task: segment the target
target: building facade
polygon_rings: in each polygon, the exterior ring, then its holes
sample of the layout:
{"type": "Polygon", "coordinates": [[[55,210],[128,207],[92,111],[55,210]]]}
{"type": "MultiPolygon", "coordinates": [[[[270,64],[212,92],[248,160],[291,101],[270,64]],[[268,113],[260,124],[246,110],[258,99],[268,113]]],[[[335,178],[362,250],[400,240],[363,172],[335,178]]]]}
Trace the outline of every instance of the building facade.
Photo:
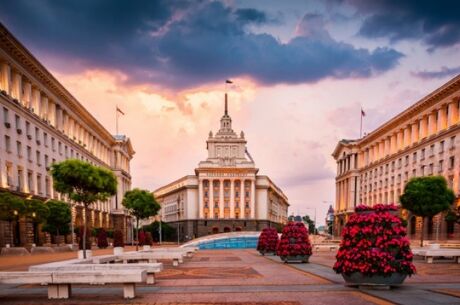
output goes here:
{"type": "MultiPolygon", "coordinates": [[[[95,165],[107,168],[113,171],[118,181],[118,194],[105,202],[97,202],[86,216],[93,227],[117,228],[124,230],[127,241],[131,240],[131,219],[121,205],[123,195],[131,186],[130,163],[134,153],[130,140],[125,136],[112,136],[51,74],[4,26],[0,24],[0,179],[0,191],[13,193],[23,197],[43,200],[54,199],[65,200],[65,198],[53,190],[53,181],[48,171],[50,164],[71,158],[83,160],[95,165]]],[[[30,233],[30,224],[25,216],[17,221],[18,230],[11,230],[10,224],[0,221],[0,246],[7,244],[30,245],[34,240],[30,233]]],[[[72,217],[75,227],[82,225],[85,216],[81,206],[72,204],[72,217]]]]}
{"type": "Polygon", "coordinates": [[[154,195],[161,205],[161,215],[162,221],[169,223],[177,228],[179,233],[179,239],[184,240],[220,232],[243,231],[257,231],[269,226],[286,223],[289,201],[280,188],[275,185],[268,176],[258,175],[258,170],[246,147],[247,142],[242,131],[239,135],[232,130],[232,121],[227,109],[227,95],[225,95],[225,111],[220,121],[220,130],[214,135],[211,131],[207,140],[208,158],[202,161],[195,170],[195,174],[186,176],[154,191],[154,195]]]}
{"type": "MultiPolygon", "coordinates": [[[[372,132],[361,139],[353,140],[340,140],[332,154],[337,163],[335,221],[334,225],[335,235],[339,236],[342,228],[356,205],[363,204],[372,206],[378,203],[399,203],[399,196],[403,193],[405,184],[413,177],[432,175],[441,175],[445,177],[449,186],[457,196],[455,207],[459,207],[460,170],[460,74],[372,132]]],[[[454,223],[446,222],[442,213],[426,221],[426,233],[429,239],[437,239],[460,238],[459,226],[454,223]]],[[[402,215],[408,222],[408,235],[415,238],[420,234],[422,219],[412,216],[409,212],[402,210],[402,215]]]]}

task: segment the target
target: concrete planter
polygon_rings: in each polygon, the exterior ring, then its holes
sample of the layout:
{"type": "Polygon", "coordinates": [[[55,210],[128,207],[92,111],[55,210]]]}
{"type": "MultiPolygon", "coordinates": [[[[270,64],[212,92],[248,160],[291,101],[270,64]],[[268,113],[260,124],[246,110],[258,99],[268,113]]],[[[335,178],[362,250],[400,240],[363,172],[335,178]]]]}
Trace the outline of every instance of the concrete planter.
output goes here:
{"type": "Polygon", "coordinates": [[[298,255],[296,256],[280,256],[281,260],[285,263],[293,263],[295,262],[308,263],[308,262],[310,255],[298,255]]]}
{"type": "Polygon", "coordinates": [[[267,255],[275,255],[275,251],[269,251],[263,250],[259,250],[259,252],[262,256],[267,255]]]}
{"type": "Polygon", "coordinates": [[[122,255],[124,252],[124,248],[122,247],[114,247],[113,250],[114,255],[122,255]]]}
{"type": "Polygon", "coordinates": [[[150,250],[151,246],[149,245],[144,245],[143,248],[144,251],[150,250]]]}
{"type": "Polygon", "coordinates": [[[407,276],[406,274],[394,273],[389,276],[377,275],[372,276],[364,275],[358,272],[355,272],[349,275],[342,274],[347,286],[386,286],[388,287],[401,285],[407,276]]]}
{"type": "MultiPolygon", "coordinates": [[[[78,253],[78,259],[84,259],[83,250],[79,250],[78,253]]],[[[92,250],[86,250],[86,258],[91,258],[92,256],[92,250]]]]}

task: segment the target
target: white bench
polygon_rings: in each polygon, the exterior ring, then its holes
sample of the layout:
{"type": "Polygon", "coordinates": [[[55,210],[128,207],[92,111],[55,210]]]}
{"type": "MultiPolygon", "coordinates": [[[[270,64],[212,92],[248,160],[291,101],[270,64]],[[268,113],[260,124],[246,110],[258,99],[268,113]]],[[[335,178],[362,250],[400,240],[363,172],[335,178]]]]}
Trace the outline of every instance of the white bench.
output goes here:
{"type": "Polygon", "coordinates": [[[121,260],[122,260],[124,264],[128,263],[130,261],[145,262],[154,263],[158,260],[172,260],[174,266],[178,266],[180,262],[183,263],[183,259],[184,253],[172,252],[128,252],[124,254],[116,257],[121,260]]]}
{"type": "Polygon", "coordinates": [[[117,284],[123,284],[123,295],[125,299],[131,299],[135,297],[135,287],[136,283],[142,283],[146,282],[147,275],[146,270],[106,270],[102,271],[60,271],[52,272],[52,282],[48,284],[48,299],[68,299],[71,294],[71,284],[89,284],[94,285],[117,284]]]}
{"type": "Polygon", "coordinates": [[[93,285],[116,284],[123,284],[123,290],[124,298],[130,299],[135,297],[135,287],[136,283],[141,283],[146,282],[147,276],[146,270],[114,270],[92,271],[70,271],[36,272],[0,272],[0,283],[5,284],[48,284],[48,299],[68,299],[71,294],[71,284],[89,284],[93,285]]]}
{"type": "Polygon", "coordinates": [[[147,274],[146,284],[155,284],[155,273],[160,273],[163,269],[163,263],[141,263],[139,264],[131,264],[127,265],[121,264],[62,264],[58,266],[49,266],[48,264],[42,265],[31,266],[28,271],[35,272],[40,272],[71,271],[98,271],[131,270],[146,270],[147,274]]]}
{"type": "Polygon", "coordinates": [[[427,263],[431,264],[434,260],[434,258],[445,257],[450,257],[454,258],[455,262],[456,262],[460,264],[460,249],[417,249],[412,251],[414,255],[417,255],[425,257],[427,263]]]}
{"type": "Polygon", "coordinates": [[[312,247],[316,250],[314,251],[325,250],[329,250],[330,252],[334,250],[338,250],[339,249],[339,245],[335,244],[317,244],[312,247]]]}
{"type": "Polygon", "coordinates": [[[182,253],[187,257],[192,257],[195,252],[197,252],[193,249],[190,249],[174,247],[169,248],[165,247],[166,248],[152,248],[148,250],[143,250],[139,252],[148,253],[156,253],[160,252],[173,253],[182,253]]]}

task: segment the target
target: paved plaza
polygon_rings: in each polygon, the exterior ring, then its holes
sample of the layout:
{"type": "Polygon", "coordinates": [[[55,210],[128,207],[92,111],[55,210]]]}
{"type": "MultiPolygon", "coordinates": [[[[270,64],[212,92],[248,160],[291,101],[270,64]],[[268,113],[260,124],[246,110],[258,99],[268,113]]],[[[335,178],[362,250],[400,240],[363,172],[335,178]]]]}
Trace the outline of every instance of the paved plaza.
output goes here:
{"type": "MultiPolygon", "coordinates": [[[[48,300],[46,287],[38,285],[0,285],[0,304],[120,304],[124,303],[135,304],[249,304],[259,305],[348,304],[358,305],[363,304],[460,304],[460,265],[446,262],[429,265],[420,260],[416,260],[417,275],[407,280],[403,287],[391,290],[361,290],[344,286],[341,276],[334,273],[331,268],[334,261],[334,252],[319,252],[312,255],[310,264],[283,264],[274,256],[260,256],[254,249],[238,250],[201,250],[178,267],[165,263],[165,270],[159,274],[155,285],[139,285],[137,289],[137,298],[130,301],[123,300],[121,290],[116,285],[102,286],[77,285],[73,287],[73,298],[66,301],[48,300]]],[[[29,265],[50,261],[73,258],[76,253],[59,253],[24,257],[0,257],[0,267],[1,271],[26,270],[29,265]]],[[[111,250],[98,250],[95,254],[103,254],[111,250]]]]}

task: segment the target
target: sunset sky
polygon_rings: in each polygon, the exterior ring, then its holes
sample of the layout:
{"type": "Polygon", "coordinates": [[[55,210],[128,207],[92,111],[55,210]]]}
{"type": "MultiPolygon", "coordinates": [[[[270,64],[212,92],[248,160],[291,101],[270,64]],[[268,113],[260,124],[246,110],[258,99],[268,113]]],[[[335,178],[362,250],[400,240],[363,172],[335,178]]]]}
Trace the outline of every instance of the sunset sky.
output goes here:
{"type": "Polygon", "coordinates": [[[223,111],[224,81],[231,78],[229,110],[235,131],[244,130],[248,143],[248,148],[262,174],[269,175],[285,192],[291,205],[290,213],[313,214],[316,207],[318,223],[322,224],[328,207],[335,198],[335,163],[331,154],[339,139],[359,137],[360,107],[366,112],[364,131],[369,132],[450,79],[460,73],[460,1],[383,1],[379,0],[279,1],[262,0],[194,1],[92,1],[0,0],[0,20],[110,132],[115,132],[115,105],[127,114],[120,119],[120,132],[131,138],[136,154],[131,164],[133,186],[153,190],[187,174],[193,174],[198,162],[207,157],[205,141],[210,130],[217,131],[223,111]]]}

